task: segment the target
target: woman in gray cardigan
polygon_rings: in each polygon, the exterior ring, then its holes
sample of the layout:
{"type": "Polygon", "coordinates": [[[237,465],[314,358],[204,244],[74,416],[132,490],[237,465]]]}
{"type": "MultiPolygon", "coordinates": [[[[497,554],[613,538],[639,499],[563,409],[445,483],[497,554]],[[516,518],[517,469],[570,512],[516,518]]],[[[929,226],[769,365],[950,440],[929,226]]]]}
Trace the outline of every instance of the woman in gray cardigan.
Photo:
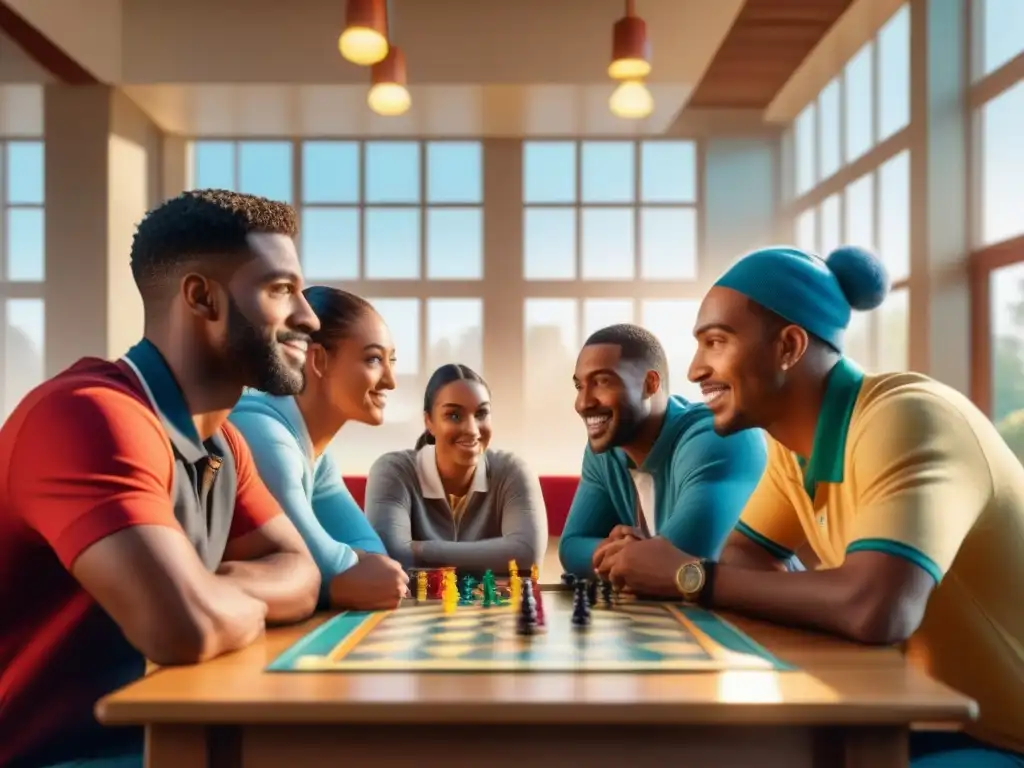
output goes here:
{"type": "Polygon", "coordinates": [[[387,453],[376,461],[369,472],[364,503],[367,517],[384,543],[390,556],[408,568],[452,566],[475,574],[491,569],[496,574],[507,574],[510,559],[525,571],[543,561],[548,539],[546,511],[538,478],[517,455],[488,448],[492,435],[490,391],[482,377],[464,365],[448,364],[436,370],[427,384],[424,401],[425,431],[413,449],[387,453]]]}

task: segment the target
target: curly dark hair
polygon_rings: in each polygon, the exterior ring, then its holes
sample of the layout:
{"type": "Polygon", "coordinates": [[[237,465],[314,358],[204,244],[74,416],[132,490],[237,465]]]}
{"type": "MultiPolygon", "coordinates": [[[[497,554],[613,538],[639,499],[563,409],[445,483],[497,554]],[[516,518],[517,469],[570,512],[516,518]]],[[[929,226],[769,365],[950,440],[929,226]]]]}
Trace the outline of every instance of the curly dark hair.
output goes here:
{"type": "Polygon", "coordinates": [[[131,251],[131,270],[136,283],[144,299],[165,288],[178,274],[184,266],[200,260],[249,256],[251,250],[246,236],[254,232],[280,234],[295,237],[298,231],[298,219],[295,210],[290,205],[258,196],[217,189],[187,191],[149,211],[137,227],[131,251]]]}
{"type": "Polygon", "coordinates": [[[662,385],[667,392],[669,372],[666,353],[662,345],[655,335],[643,327],[633,324],[624,323],[606,327],[592,333],[583,346],[607,344],[620,346],[621,360],[637,361],[642,362],[648,369],[656,371],[662,380],[662,385]]]}

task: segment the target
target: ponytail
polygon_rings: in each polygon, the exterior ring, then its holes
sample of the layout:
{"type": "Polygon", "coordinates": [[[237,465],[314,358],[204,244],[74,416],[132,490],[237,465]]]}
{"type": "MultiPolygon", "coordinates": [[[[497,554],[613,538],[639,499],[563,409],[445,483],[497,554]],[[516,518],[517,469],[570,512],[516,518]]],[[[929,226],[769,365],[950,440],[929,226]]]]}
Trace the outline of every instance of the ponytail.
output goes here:
{"type": "Polygon", "coordinates": [[[415,450],[418,451],[427,445],[431,445],[435,444],[435,437],[428,430],[424,430],[424,432],[420,435],[415,444],[415,450]]]}

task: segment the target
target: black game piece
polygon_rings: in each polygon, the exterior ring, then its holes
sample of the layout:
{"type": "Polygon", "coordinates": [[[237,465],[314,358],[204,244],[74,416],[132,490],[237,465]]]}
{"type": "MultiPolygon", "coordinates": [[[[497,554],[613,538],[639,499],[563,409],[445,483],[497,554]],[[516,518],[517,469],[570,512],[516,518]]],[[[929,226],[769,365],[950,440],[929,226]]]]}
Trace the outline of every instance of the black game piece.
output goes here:
{"type": "Polygon", "coordinates": [[[573,587],[578,578],[575,575],[570,573],[562,573],[561,580],[564,585],[571,587],[573,587]]]}
{"type": "Polygon", "coordinates": [[[597,592],[598,584],[597,579],[599,578],[595,576],[587,581],[587,594],[589,605],[594,607],[597,603],[597,592]]]}
{"type": "Polygon", "coordinates": [[[612,583],[607,580],[602,580],[601,588],[602,598],[606,607],[611,607],[612,603],[612,583]]]}
{"type": "Polygon", "coordinates": [[[588,603],[586,585],[582,582],[577,582],[574,592],[572,620],[573,625],[580,627],[589,625],[591,621],[589,601],[588,603]]]}
{"type": "Polygon", "coordinates": [[[532,581],[528,576],[522,579],[522,593],[520,611],[517,620],[517,635],[532,635],[538,632],[539,627],[536,601],[533,590],[532,581]]]}

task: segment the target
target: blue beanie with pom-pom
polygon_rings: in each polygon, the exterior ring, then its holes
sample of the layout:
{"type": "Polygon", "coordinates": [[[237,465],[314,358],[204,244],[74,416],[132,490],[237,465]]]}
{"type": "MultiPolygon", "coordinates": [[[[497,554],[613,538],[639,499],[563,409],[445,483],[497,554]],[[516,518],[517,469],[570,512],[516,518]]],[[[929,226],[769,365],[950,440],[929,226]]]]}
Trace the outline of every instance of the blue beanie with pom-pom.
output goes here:
{"type": "Polygon", "coordinates": [[[840,247],[825,258],[788,246],[779,246],[757,250],[742,257],[716,281],[715,286],[732,289],[831,345],[839,352],[843,352],[844,334],[850,321],[852,310],[867,311],[878,307],[884,300],[891,284],[883,264],[867,250],[853,246],[840,247]]]}

